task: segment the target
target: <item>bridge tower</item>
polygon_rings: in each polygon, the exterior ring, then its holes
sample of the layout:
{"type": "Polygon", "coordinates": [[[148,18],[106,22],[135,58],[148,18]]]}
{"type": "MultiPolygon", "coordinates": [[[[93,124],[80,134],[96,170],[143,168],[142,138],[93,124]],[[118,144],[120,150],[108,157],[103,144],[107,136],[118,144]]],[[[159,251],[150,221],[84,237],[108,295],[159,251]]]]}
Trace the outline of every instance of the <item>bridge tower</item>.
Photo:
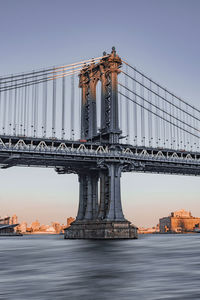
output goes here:
{"type": "MultiPolygon", "coordinates": [[[[79,205],[77,217],[70,227],[65,230],[65,238],[83,238],[106,239],[129,238],[137,238],[137,228],[132,225],[125,218],[122,210],[120,184],[121,174],[124,167],[123,163],[117,162],[111,159],[105,158],[106,159],[97,160],[96,165],[86,165],[76,169],[79,179],[79,205]],[[100,191],[97,190],[100,185],[100,191]]],[[[121,132],[119,125],[117,79],[120,72],[120,67],[122,63],[120,58],[116,53],[115,49],[113,46],[111,54],[107,55],[104,51],[103,57],[99,63],[93,63],[89,65],[85,65],[81,71],[79,77],[80,77],[79,86],[82,90],[81,123],[81,139],[90,143],[97,143],[105,145],[113,150],[121,151],[119,140],[121,132]],[[99,80],[101,84],[101,128],[97,132],[96,87],[99,80]]]]}

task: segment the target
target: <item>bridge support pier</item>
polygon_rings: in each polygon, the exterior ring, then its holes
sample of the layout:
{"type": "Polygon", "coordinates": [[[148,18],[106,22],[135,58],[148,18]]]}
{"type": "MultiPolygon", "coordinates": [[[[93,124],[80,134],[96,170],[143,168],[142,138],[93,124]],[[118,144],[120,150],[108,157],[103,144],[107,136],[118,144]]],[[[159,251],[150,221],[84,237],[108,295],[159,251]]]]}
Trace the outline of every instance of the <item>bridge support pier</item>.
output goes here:
{"type": "MultiPolygon", "coordinates": [[[[137,238],[137,228],[124,218],[121,202],[120,180],[123,167],[123,163],[111,160],[105,158],[103,161],[97,160],[93,167],[89,167],[82,172],[78,169],[80,190],[79,197],[79,207],[77,217],[70,227],[65,230],[65,239],[124,239],[137,238]],[[98,199],[98,182],[100,178],[100,199],[98,199]]],[[[114,46],[110,55],[103,54],[104,58],[97,64],[92,63],[90,66],[85,66],[80,73],[80,78],[79,85],[82,90],[81,136],[82,140],[93,141],[101,143],[102,139],[107,146],[113,149],[119,149],[119,139],[121,132],[119,125],[117,78],[120,71],[119,69],[122,63],[121,59],[116,53],[114,46]],[[99,79],[101,82],[101,127],[99,133],[97,130],[96,105],[96,86],[99,79]]]]}
{"type": "Polygon", "coordinates": [[[80,188],[79,193],[79,207],[77,217],[70,227],[65,230],[65,239],[132,239],[137,238],[137,228],[124,218],[121,202],[120,181],[122,167],[118,164],[112,163],[106,165],[106,169],[97,171],[89,171],[86,173],[79,174],[79,184],[80,188]],[[100,178],[100,201],[98,201],[98,182],[100,178]]]}

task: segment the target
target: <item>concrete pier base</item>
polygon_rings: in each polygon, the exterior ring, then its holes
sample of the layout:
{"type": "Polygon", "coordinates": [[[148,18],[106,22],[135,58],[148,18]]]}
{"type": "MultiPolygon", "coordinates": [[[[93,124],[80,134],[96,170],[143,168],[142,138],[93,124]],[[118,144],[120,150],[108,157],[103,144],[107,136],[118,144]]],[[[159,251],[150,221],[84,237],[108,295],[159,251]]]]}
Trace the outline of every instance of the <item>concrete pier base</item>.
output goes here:
{"type": "Polygon", "coordinates": [[[104,221],[96,220],[82,220],[80,221],[76,220],[76,221],[72,223],[70,227],[66,229],[65,230],[64,238],[67,239],[122,239],[136,239],[138,238],[137,231],[137,227],[133,226],[129,221],[110,221],[102,220],[104,221]]]}

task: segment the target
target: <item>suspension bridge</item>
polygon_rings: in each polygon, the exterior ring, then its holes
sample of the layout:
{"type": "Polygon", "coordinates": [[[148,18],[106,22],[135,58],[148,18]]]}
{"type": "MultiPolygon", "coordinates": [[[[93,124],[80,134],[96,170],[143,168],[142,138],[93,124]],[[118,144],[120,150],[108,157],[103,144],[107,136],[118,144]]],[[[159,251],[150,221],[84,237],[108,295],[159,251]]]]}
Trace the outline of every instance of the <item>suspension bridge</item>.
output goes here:
{"type": "Polygon", "coordinates": [[[77,174],[79,179],[79,206],[76,220],[65,232],[65,238],[97,238],[102,239],[125,238],[137,238],[137,228],[125,219],[121,204],[120,179],[122,172],[141,172],[200,176],[200,110],[158,83],[130,64],[125,59],[120,58],[113,46],[111,54],[104,52],[102,56],[74,63],[0,77],[0,169],[6,169],[14,166],[54,168],[58,174],[77,174]]]}

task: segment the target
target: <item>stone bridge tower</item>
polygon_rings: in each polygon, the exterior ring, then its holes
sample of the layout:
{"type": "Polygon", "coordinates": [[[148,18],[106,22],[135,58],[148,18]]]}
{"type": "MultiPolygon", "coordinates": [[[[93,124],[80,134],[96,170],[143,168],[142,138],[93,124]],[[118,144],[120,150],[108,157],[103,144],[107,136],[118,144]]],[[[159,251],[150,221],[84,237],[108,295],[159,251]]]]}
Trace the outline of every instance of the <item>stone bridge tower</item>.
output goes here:
{"type": "MultiPolygon", "coordinates": [[[[121,173],[124,167],[123,163],[106,158],[91,165],[87,163],[76,170],[79,177],[79,205],[77,217],[74,223],[72,223],[71,227],[65,230],[65,238],[86,238],[105,239],[128,238],[137,238],[137,228],[132,225],[125,218],[122,210],[120,184],[121,173]],[[99,185],[101,189],[98,191],[99,185]]],[[[79,74],[80,80],[79,85],[82,90],[81,125],[81,139],[88,143],[97,143],[106,145],[108,148],[120,150],[119,138],[121,133],[119,126],[118,99],[118,76],[122,62],[120,58],[116,53],[114,46],[110,55],[103,53],[103,57],[99,63],[95,64],[85,65],[79,74]],[[99,80],[101,83],[101,127],[98,133],[97,129],[96,94],[96,87],[99,80]]]]}

